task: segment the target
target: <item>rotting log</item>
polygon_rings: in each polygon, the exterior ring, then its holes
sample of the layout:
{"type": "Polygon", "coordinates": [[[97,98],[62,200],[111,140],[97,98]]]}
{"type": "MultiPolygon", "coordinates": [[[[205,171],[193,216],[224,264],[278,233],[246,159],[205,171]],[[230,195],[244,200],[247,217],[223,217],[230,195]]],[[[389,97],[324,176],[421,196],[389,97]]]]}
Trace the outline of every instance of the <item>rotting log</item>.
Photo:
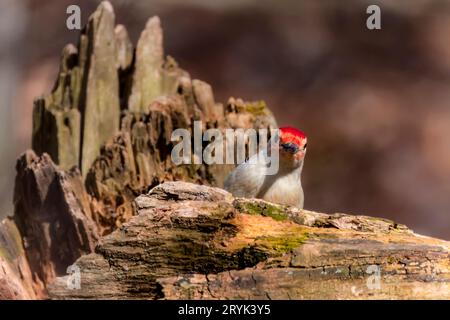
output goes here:
{"type": "Polygon", "coordinates": [[[234,198],[227,192],[221,189],[181,182],[167,182],[152,189],[148,194],[139,196],[135,201],[136,215],[119,229],[101,239],[94,253],[80,258],[75,264],[81,269],[81,285],[79,290],[67,289],[68,277],[59,277],[50,287],[50,297],[54,299],[96,299],[100,298],[129,299],[450,299],[450,242],[417,235],[406,227],[385,219],[341,214],[325,214],[269,203],[261,200],[234,198]]]}

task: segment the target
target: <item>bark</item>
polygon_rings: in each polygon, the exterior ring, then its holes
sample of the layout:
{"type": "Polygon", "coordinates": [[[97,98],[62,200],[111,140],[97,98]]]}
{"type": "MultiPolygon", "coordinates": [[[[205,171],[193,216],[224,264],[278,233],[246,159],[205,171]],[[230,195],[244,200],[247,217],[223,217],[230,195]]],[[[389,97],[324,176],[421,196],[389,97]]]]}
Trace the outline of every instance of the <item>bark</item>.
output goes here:
{"type": "Polygon", "coordinates": [[[43,288],[34,282],[30,268],[23,249],[21,236],[13,220],[7,217],[0,224],[0,300],[13,299],[35,299],[43,295],[42,290],[43,288]]]}
{"type": "Polygon", "coordinates": [[[81,257],[76,263],[81,269],[81,288],[73,291],[67,288],[68,277],[58,278],[50,289],[50,298],[57,299],[137,298],[142,299],[387,299],[450,299],[450,242],[416,235],[406,227],[387,220],[369,217],[340,214],[331,215],[272,204],[261,200],[234,198],[224,190],[182,182],[169,182],[158,186],[135,200],[137,215],[117,230],[102,239],[96,248],[95,253],[81,257]],[[380,269],[379,288],[375,274],[380,269]]]}
{"type": "Polygon", "coordinates": [[[47,154],[37,158],[33,151],[28,151],[18,159],[14,199],[15,211],[14,220],[20,233],[29,266],[32,272],[34,282],[39,289],[38,295],[43,296],[46,284],[57,276],[66,274],[67,267],[83,254],[92,252],[98,239],[98,233],[97,226],[92,219],[89,196],[85,190],[80,173],[77,169],[66,172],[58,169],[47,154]]]}

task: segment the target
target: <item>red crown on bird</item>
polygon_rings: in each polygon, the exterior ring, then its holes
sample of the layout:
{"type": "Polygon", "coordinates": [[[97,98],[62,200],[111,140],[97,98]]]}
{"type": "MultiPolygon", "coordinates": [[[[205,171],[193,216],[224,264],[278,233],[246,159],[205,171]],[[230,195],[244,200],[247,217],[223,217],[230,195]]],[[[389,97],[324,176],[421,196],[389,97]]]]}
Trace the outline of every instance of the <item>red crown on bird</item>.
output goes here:
{"type": "Polygon", "coordinates": [[[306,134],[302,131],[296,128],[287,126],[288,127],[283,127],[279,128],[280,134],[280,140],[285,143],[289,142],[293,142],[299,146],[301,146],[303,142],[306,138],[306,134]]]}

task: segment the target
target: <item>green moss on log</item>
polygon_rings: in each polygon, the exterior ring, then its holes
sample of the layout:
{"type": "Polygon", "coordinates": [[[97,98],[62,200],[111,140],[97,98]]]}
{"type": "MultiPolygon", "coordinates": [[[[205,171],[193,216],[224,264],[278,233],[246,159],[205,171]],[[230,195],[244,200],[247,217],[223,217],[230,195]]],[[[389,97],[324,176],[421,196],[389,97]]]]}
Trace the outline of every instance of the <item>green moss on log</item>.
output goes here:
{"type": "Polygon", "coordinates": [[[264,216],[269,217],[277,221],[284,221],[288,219],[288,217],[284,210],[282,206],[271,204],[264,202],[248,202],[244,200],[239,200],[234,203],[236,209],[237,209],[242,213],[253,215],[260,215],[264,216]]]}
{"type": "Polygon", "coordinates": [[[284,253],[289,252],[305,243],[308,238],[308,233],[304,232],[300,232],[299,234],[289,234],[281,237],[273,236],[261,236],[256,239],[256,246],[266,248],[277,253],[284,253]]]}
{"type": "Polygon", "coordinates": [[[268,110],[266,103],[262,100],[258,101],[255,101],[247,102],[242,106],[237,106],[239,112],[243,111],[251,113],[257,115],[266,115],[268,110]]]}

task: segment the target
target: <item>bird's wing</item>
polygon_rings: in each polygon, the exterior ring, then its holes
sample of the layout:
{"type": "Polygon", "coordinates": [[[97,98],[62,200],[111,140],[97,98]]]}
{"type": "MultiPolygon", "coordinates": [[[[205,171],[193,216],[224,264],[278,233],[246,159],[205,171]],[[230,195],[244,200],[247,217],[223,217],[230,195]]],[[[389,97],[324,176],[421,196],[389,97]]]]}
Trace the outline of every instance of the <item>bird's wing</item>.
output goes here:
{"type": "Polygon", "coordinates": [[[241,164],[232,171],[225,180],[224,187],[227,191],[231,192],[234,196],[239,197],[253,198],[256,197],[264,181],[266,167],[260,163],[252,163],[249,161],[241,164]]]}

